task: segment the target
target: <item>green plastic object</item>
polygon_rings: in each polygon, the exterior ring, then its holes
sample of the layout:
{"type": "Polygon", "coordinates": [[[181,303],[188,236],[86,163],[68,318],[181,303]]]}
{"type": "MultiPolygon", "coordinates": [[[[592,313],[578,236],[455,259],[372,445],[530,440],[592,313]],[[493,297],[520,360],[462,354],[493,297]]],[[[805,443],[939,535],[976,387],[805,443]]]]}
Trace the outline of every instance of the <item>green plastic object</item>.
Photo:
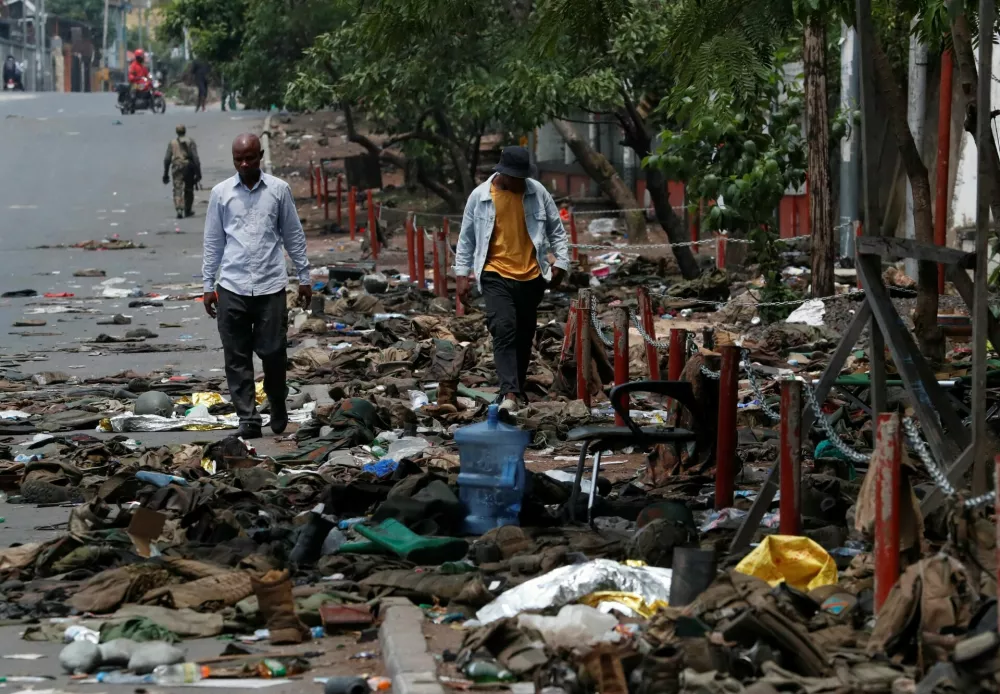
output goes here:
{"type": "Polygon", "coordinates": [[[395,519],[386,519],[374,527],[362,523],[355,524],[354,529],[377,546],[388,550],[403,559],[421,565],[435,565],[464,558],[468,551],[468,543],[460,538],[420,536],[395,519]]]}

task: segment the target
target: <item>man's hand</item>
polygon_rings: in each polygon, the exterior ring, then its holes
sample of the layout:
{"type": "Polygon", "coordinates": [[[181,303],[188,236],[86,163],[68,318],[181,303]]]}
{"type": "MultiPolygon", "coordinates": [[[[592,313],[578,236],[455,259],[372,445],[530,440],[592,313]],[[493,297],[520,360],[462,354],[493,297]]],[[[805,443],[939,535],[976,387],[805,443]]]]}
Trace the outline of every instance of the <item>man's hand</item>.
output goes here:
{"type": "Polygon", "coordinates": [[[465,278],[458,278],[457,283],[457,295],[458,299],[462,304],[464,306],[468,306],[471,292],[471,280],[466,276],[465,278]]]}
{"type": "Polygon", "coordinates": [[[205,292],[203,300],[206,313],[212,318],[216,318],[217,313],[216,308],[218,301],[218,295],[214,290],[209,292],[205,292]]]}
{"type": "Polygon", "coordinates": [[[298,288],[298,303],[302,308],[308,309],[311,303],[312,293],[312,287],[308,284],[300,284],[298,288]]]}
{"type": "Polygon", "coordinates": [[[566,271],[564,269],[557,267],[553,267],[552,272],[552,276],[548,286],[549,289],[554,290],[558,289],[566,275],[566,271]]]}
{"type": "Polygon", "coordinates": [[[162,178],[163,185],[164,184],[169,184],[169,174],[165,173],[162,178]]]}

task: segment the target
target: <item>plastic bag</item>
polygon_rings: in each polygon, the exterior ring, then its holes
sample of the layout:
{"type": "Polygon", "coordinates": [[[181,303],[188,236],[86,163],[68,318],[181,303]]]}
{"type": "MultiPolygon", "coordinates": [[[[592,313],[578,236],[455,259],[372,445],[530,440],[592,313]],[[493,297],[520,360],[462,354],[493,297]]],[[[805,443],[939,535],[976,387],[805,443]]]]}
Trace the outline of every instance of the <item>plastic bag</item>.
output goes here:
{"type": "Polygon", "coordinates": [[[808,591],[823,586],[838,583],[838,574],[834,559],[818,544],[809,538],[794,536],[771,535],[764,538],[763,542],[749,554],[740,561],[736,568],[739,572],[765,580],[773,586],[785,581],[798,590],[808,591]]]}
{"type": "Polygon", "coordinates": [[[539,631],[549,647],[554,649],[565,648],[569,649],[598,643],[618,641],[619,635],[612,630],[618,625],[618,619],[612,615],[606,614],[590,606],[577,604],[563,606],[557,616],[551,617],[532,614],[521,614],[518,618],[518,625],[522,627],[526,626],[539,631]]]}

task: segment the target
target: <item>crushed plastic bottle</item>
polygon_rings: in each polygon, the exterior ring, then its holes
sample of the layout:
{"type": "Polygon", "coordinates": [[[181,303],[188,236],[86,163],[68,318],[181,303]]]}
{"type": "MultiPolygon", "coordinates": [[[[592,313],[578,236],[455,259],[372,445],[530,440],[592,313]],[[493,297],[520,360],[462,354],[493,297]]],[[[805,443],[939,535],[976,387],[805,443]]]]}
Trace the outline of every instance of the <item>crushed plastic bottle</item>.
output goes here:
{"type": "Polygon", "coordinates": [[[113,671],[109,672],[98,672],[95,677],[98,683],[115,684],[153,684],[154,680],[152,675],[140,675],[119,671],[113,671]]]}
{"type": "Polygon", "coordinates": [[[463,672],[468,678],[477,683],[506,682],[512,681],[516,678],[510,671],[504,668],[497,662],[487,660],[478,659],[470,661],[463,669],[463,672]]]}
{"type": "Polygon", "coordinates": [[[152,679],[155,684],[161,686],[175,686],[197,682],[210,676],[210,669],[196,663],[187,662],[171,665],[160,665],[153,669],[152,679]]]}

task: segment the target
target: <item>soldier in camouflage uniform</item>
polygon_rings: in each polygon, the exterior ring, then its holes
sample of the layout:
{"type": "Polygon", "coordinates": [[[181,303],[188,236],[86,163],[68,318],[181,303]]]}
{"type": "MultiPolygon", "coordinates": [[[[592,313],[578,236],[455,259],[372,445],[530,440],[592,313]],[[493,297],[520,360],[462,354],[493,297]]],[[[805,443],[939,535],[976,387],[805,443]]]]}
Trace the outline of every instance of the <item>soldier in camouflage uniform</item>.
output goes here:
{"type": "Polygon", "coordinates": [[[189,217],[194,214],[192,209],[194,187],[201,179],[200,161],[198,156],[196,144],[192,139],[186,137],[186,129],[184,125],[178,125],[176,129],[177,137],[169,143],[164,162],[163,184],[168,184],[173,179],[173,197],[177,218],[189,217]]]}

